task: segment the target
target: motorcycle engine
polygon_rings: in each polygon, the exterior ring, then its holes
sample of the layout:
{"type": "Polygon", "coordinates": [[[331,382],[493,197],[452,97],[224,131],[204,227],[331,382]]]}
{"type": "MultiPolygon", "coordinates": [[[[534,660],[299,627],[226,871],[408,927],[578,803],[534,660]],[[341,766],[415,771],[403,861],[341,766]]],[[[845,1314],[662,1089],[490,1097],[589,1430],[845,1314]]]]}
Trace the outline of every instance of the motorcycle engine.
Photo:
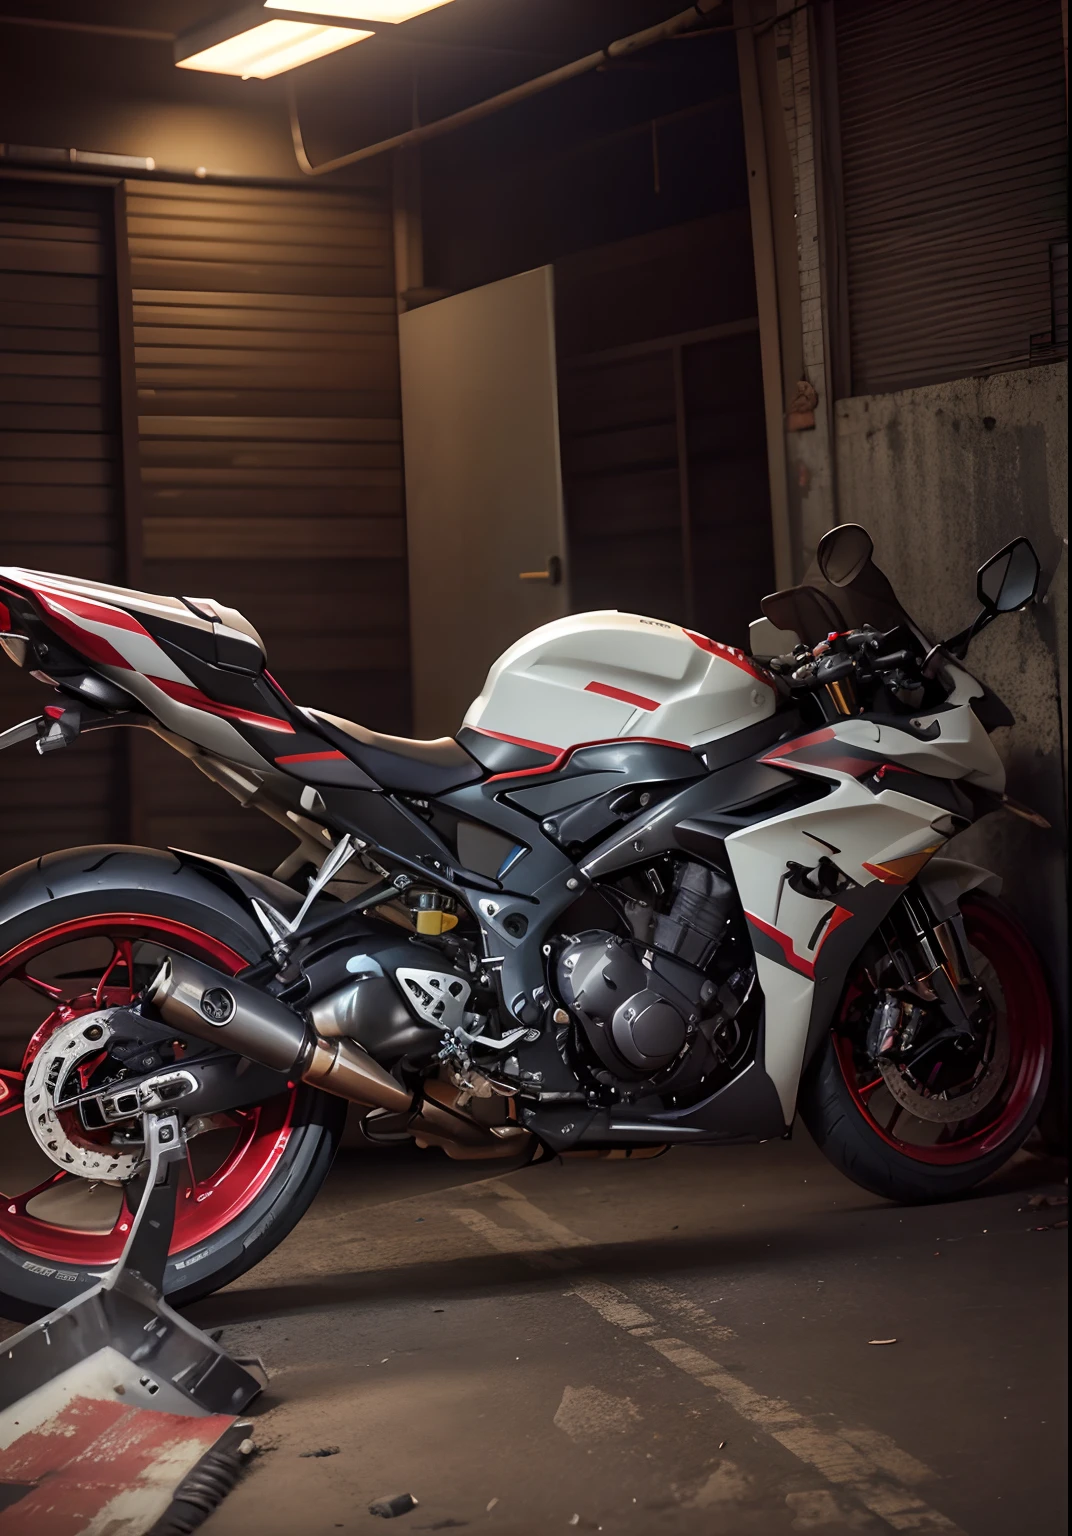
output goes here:
{"type": "Polygon", "coordinates": [[[655,915],[647,938],[624,938],[605,930],[588,930],[572,938],[559,953],[554,973],[558,993],[580,1025],[588,1046],[613,1080],[635,1083],[665,1072],[701,1046],[698,1077],[705,1062],[713,1067],[721,1055],[712,1029],[735,1012],[740,1000],[732,993],[727,1011],[725,991],[708,973],[731,924],[733,893],[729,881],[711,868],[687,862],[677,872],[669,910],[655,915]]]}

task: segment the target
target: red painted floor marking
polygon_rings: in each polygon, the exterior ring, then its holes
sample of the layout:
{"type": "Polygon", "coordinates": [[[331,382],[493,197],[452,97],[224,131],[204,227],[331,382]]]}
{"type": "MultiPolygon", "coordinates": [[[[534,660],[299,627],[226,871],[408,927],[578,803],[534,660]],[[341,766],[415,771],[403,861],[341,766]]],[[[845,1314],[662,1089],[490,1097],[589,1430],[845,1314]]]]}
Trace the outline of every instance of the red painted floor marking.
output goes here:
{"type": "Polygon", "coordinates": [[[0,1485],[34,1485],[30,1491],[2,1511],[3,1536],[79,1536],[122,1494],[124,1516],[131,1517],[141,1494],[148,1512],[162,1513],[161,1502],[234,1422],[233,1415],[183,1416],[132,1407],[121,1402],[80,1397],[0,1451],[0,1485]]]}

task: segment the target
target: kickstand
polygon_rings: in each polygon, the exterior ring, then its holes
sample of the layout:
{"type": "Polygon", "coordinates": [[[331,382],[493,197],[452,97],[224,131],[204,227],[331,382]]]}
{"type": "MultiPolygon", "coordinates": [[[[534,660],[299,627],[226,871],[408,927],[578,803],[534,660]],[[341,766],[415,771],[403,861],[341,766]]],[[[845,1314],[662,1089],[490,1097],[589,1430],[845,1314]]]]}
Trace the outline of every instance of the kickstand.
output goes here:
{"type": "Polygon", "coordinates": [[[7,1367],[0,1375],[0,1414],[27,1395],[59,1375],[94,1359],[112,1386],[129,1404],[181,1414],[239,1414],[267,1383],[261,1362],[233,1360],[213,1338],[176,1313],[163,1298],[163,1283],[175,1218],[180,1171],[187,1157],[182,1122],[173,1114],[146,1113],[143,1117],[148,1170],[145,1184],[121,1258],[91,1289],[16,1335],[3,1348],[7,1367]]]}

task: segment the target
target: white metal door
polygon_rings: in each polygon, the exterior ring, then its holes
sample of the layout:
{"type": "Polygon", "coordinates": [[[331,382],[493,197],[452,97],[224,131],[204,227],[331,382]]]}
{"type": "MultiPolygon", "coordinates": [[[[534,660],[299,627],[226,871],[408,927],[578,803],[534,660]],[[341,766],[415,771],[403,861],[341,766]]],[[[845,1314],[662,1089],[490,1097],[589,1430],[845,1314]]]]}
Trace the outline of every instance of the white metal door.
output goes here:
{"type": "Polygon", "coordinates": [[[401,387],[405,460],[415,731],[420,736],[454,735],[493,662],[517,637],[567,612],[554,329],[552,269],[547,266],[433,303],[400,317],[401,387]]]}

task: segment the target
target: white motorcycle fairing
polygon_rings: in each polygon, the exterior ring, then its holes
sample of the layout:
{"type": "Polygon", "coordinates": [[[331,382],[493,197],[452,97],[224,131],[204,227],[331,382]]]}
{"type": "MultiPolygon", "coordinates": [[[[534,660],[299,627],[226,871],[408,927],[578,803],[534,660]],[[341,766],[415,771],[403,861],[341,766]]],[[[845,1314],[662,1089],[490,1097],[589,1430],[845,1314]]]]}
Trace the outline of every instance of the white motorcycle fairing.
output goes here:
{"type": "MultiPolygon", "coordinates": [[[[996,751],[968,705],[920,719],[919,729],[935,735],[925,743],[897,728],[852,718],[774,749],[760,761],[827,778],[834,788],[824,799],[729,836],[725,842],[756,951],[758,976],[768,1004],[766,1061],[788,1121],[792,1118],[807,1043],[819,1041],[839,997],[849,964],[910,881],[921,874],[950,835],[950,815],[906,791],[916,777],[963,777],[999,794],[1004,789],[1004,770],[996,751]],[[853,886],[825,906],[791,888],[785,875],[789,862],[812,866],[823,851],[853,886]]],[[[981,870],[961,891],[997,880],[981,870]]]]}

